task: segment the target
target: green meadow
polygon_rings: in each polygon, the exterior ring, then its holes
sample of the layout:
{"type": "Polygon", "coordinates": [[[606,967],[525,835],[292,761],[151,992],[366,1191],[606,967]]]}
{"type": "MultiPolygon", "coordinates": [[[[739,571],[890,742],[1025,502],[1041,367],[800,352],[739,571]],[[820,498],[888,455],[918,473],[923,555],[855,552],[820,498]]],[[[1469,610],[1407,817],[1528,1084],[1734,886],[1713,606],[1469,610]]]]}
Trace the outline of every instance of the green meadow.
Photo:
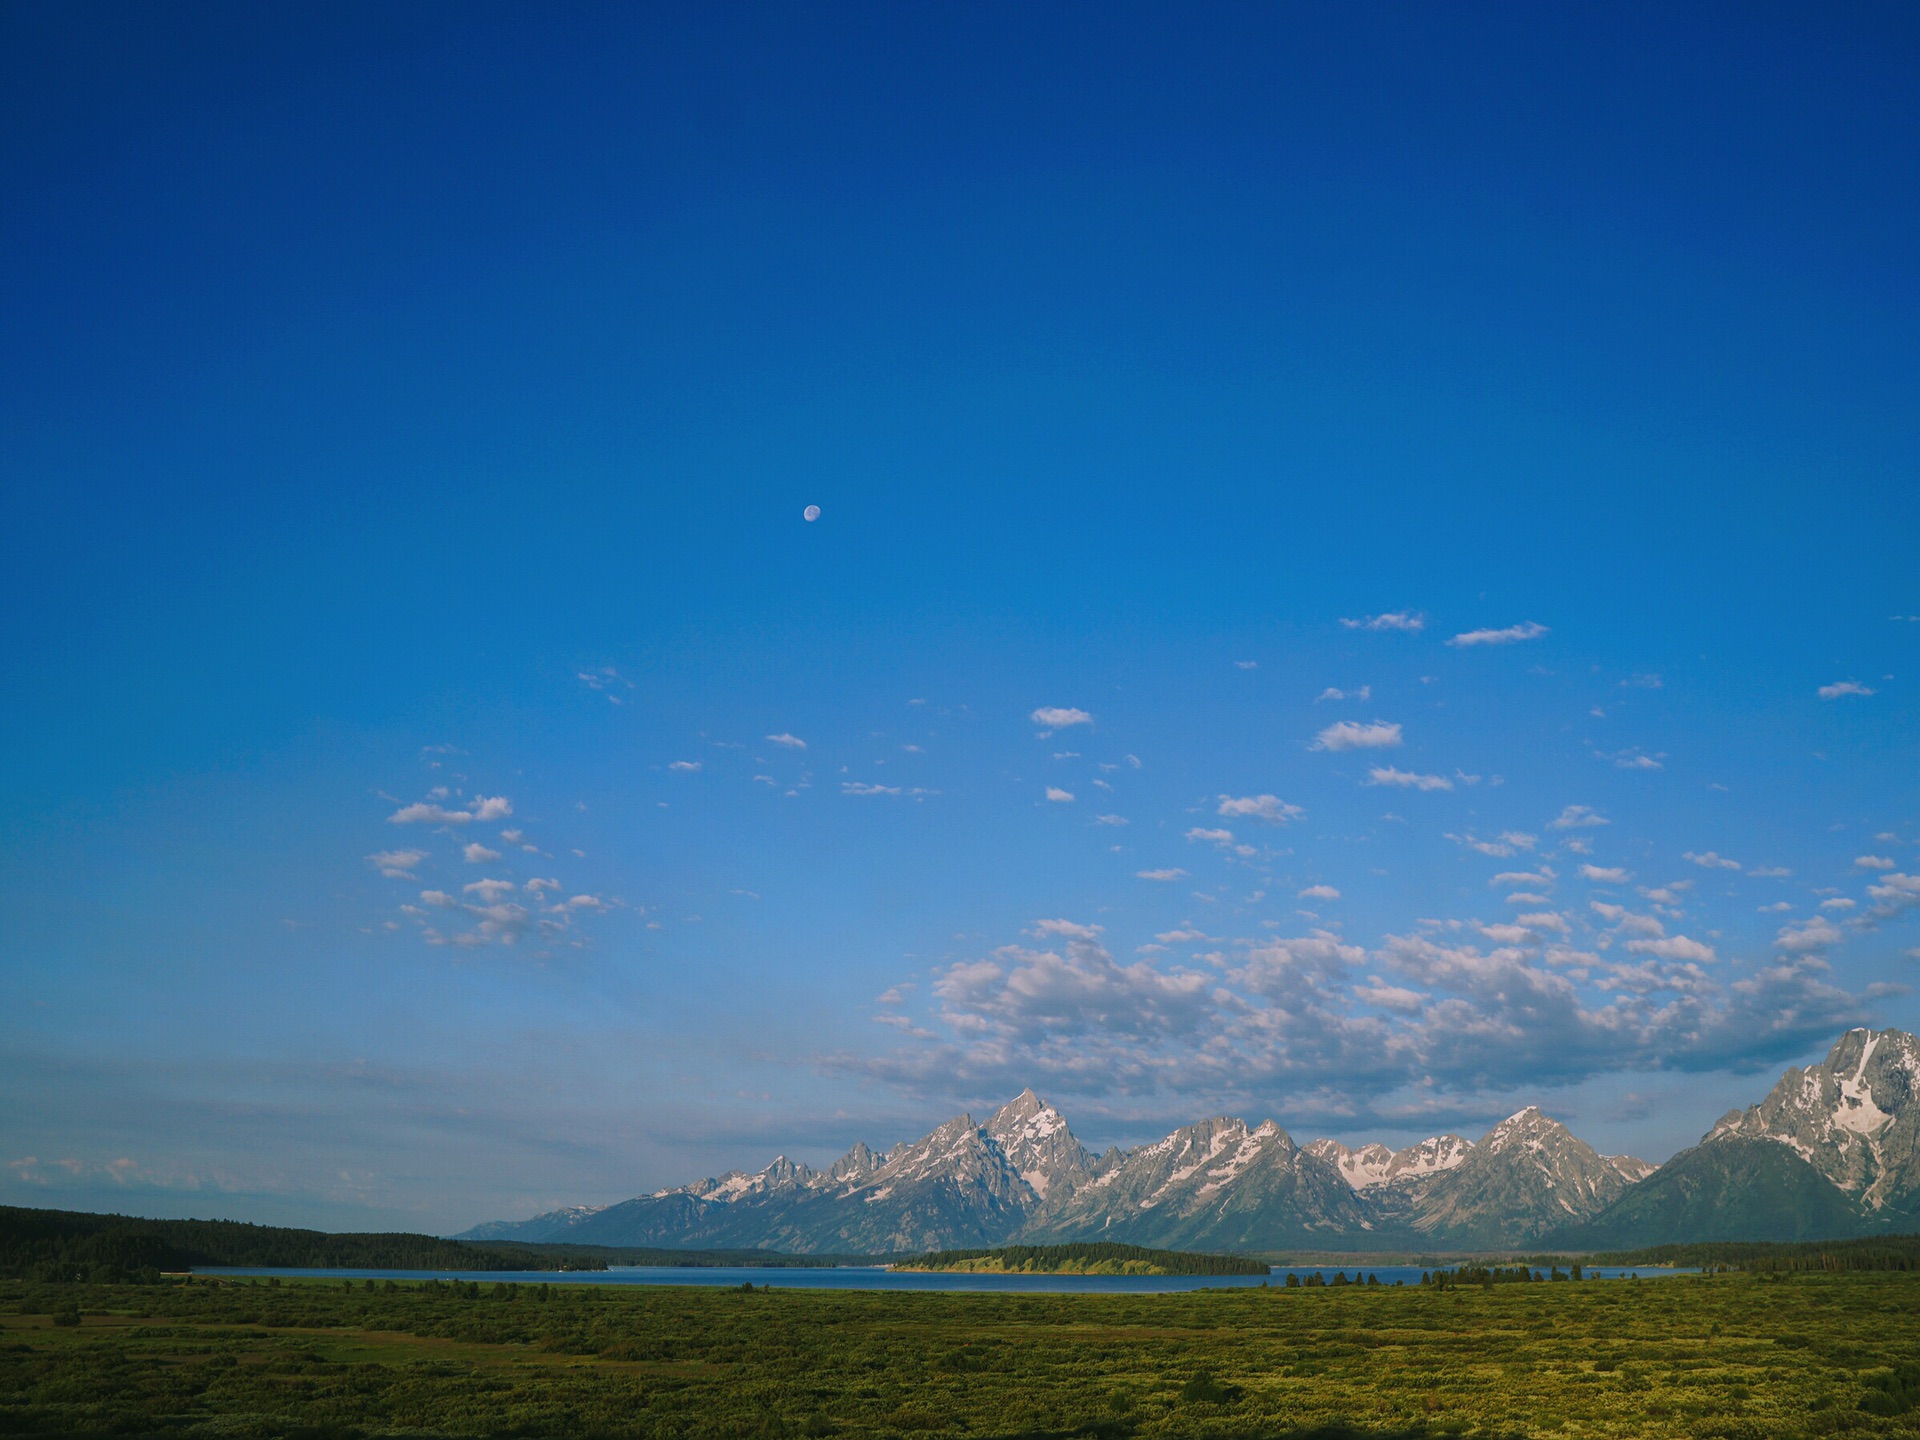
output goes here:
{"type": "Polygon", "coordinates": [[[0,1434],[226,1436],[456,1435],[709,1437],[902,1435],[1172,1437],[1386,1436],[1725,1437],[1920,1434],[1920,1277],[1871,1273],[1677,1276],[1654,1280],[1480,1286],[1243,1288],[1161,1295],[1055,1295],[378,1282],[177,1282],[141,1286],[0,1284],[0,1434]]]}

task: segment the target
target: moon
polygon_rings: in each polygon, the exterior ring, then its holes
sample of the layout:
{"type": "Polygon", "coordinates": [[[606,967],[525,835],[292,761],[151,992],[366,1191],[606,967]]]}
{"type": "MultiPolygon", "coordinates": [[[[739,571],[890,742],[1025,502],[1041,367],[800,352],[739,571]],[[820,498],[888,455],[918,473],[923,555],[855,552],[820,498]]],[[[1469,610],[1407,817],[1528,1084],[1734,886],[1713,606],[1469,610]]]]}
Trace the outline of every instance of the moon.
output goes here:
{"type": "Polygon", "coordinates": [[[808,504],[803,511],[803,519],[810,523],[818,520],[822,512],[820,507],[816,504],[808,504]]]}

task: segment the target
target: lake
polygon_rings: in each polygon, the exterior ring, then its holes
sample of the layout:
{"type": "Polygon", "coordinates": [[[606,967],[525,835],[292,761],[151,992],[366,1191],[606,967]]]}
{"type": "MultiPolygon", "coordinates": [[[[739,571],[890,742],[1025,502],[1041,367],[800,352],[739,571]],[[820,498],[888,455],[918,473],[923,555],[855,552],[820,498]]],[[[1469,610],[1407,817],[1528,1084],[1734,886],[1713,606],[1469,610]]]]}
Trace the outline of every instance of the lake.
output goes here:
{"type": "MultiPolygon", "coordinates": [[[[776,1288],[1103,1294],[1173,1293],[1211,1289],[1283,1284],[1290,1270],[1304,1278],[1316,1271],[1329,1281],[1342,1271],[1351,1280],[1375,1274],[1382,1285],[1419,1283],[1421,1267],[1393,1265],[1275,1267],[1270,1275],[1138,1276],[1033,1275],[987,1275],[974,1273],[893,1271],[880,1266],[803,1268],[617,1266],[604,1271],[451,1271],[205,1267],[195,1273],[226,1278],[267,1277],[352,1280],[413,1280],[432,1279],[529,1284],[658,1285],[739,1286],[745,1283],[776,1288]]],[[[1595,1267],[1584,1272],[1591,1278],[1613,1280],[1636,1274],[1646,1279],[1683,1272],[1655,1267],[1595,1267]]]]}

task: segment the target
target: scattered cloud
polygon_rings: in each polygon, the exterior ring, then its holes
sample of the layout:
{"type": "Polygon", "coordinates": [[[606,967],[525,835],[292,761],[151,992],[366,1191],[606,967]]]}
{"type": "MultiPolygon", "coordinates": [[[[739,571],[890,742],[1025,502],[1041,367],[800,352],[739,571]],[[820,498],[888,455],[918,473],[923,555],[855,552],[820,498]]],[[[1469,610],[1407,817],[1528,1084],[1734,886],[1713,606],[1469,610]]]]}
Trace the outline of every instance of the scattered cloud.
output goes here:
{"type": "Polygon", "coordinates": [[[776,734],[770,734],[764,737],[767,741],[783,747],[801,750],[808,749],[806,741],[788,732],[781,732],[776,734]]]}
{"type": "Polygon", "coordinates": [[[1556,819],[1550,822],[1548,828],[1555,830],[1564,830],[1605,826],[1611,822],[1587,805],[1570,805],[1565,807],[1556,819]]]}
{"type": "Polygon", "coordinates": [[[1371,699],[1371,687],[1366,684],[1357,689],[1349,691],[1333,687],[1326,688],[1316,698],[1315,703],[1350,700],[1365,702],[1371,699]]]}
{"type": "Polygon", "coordinates": [[[1655,939],[1636,939],[1627,942],[1626,949],[1633,953],[1650,955],[1667,960],[1701,964],[1713,962],[1717,955],[1712,947],[1682,935],[1655,939]]]}
{"type": "Polygon", "coordinates": [[[1513,644],[1538,638],[1550,633],[1548,627],[1531,621],[1527,621],[1500,629],[1480,629],[1457,634],[1445,643],[1450,646],[1463,648],[1476,646],[1513,644]]]}
{"type": "Polygon", "coordinates": [[[841,784],[842,794],[857,796],[899,796],[902,792],[901,787],[876,784],[864,782],[848,781],[841,784]]]}
{"type": "Polygon", "coordinates": [[[1876,903],[1868,913],[1875,920],[1889,919],[1909,908],[1920,907],[1920,877],[1903,873],[1891,873],[1883,876],[1879,883],[1868,886],[1868,896],[1876,903]]]}
{"type": "Polygon", "coordinates": [[[1615,752],[1594,752],[1596,757],[1610,762],[1620,769],[1654,771],[1663,770],[1663,755],[1648,755],[1638,746],[1615,752]]]}
{"type": "Polygon", "coordinates": [[[614,692],[634,689],[634,683],[624,676],[614,666],[606,666],[595,670],[578,672],[577,678],[591,690],[604,694],[611,703],[618,705],[623,703],[621,695],[614,692]]]}
{"type": "Polygon", "coordinates": [[[1188,872],[1179,868],[1162,868],[1136,871],[1136,878],[1158,882],[1171,882],[1186,878],[1188,872]]]}
{"type": "Polygon", "coordinates": [[[1712,850],[1703,853],[1685,852],[1682,858],[1698,866],[1705,868],[1738,871],[1742,869],[1740,862],[1721,856],[1712,850]]]}
{"type": "Polygon", "coordinates": [[[1425,614],[1403,611],[1386,613],[1358,618],[1342,618],[1339,624],[1348,629],[1381,632],[1394,631],[1419,634],[1427,624],[1425,614]]]}
{"type": "Polygon", "coordinates": [[[1046,801],[1058,803],[1072,803],[1076,798],[1071,792],[1056,786],[1047,786],[1045,792],[1046,801]]]}
{"type": "Polygon", "coordinates": [[[384,877],[414,881],[417,877],[413,872],[427,856],[427,852],[416,849],[398,849],[378,852],[366,857],[367,861],[378,869],[384,877]]]}
{"type": "Polygon", "coordinates": [[[1089,712],[1077,708],[1055,707],[1040,707],[1031,712],[1029,718],[1031,722],[1051,729],[1057,729],[1080,725],[1087,725],[1093,723],[1093,717],[1089,712]]]}
{"type": "Polygon", "coordinates": [[[501,852],[490,849],[477,842],[466,844],[462,852],[464,860],[470,864],[487,863],[501,859],[501,852]]]}
{"type": "Polygon", "coordinates": [[[1551,888],[1557,876],[1551,869],[1542,866],[1540,870],[1533,872],[1502,872],[1494,876],[1489,882],[1489,886],[1521,886],[1551,888]]]}
{"type": "Polygon", "coordinates": [[[1373,767],[1365,784],[1372,786],[1388,786],[1426,791],[1442,790],[1449,791],[1454,788],[1451,780],[1443,776],[1403,771],[1395,767],[1373,767]]]}
{"type": "Polygon", "coordinates": [[[1087,925],[1063,919],[1043,919],[1036,922],[1030,933],[1038,937],[1061,937],[1089,941],[1097,941],[1105,928],[1097,925],[1087,925]]]}
{"type": "Polygon", "coordinates": [[[1792,871],[1784,867],[1771,866],[1753,868],[1746,873],[1755,878],[1786,878],[1791,876],[1792,871]]]}
{"type": "Polygon", "coordinates": [[[1304,810],[1299,806],[1282,801],[1272,794],[1242,797],[1235,797],[1222,794],[1219,798],[1217,813],[1225,818],[1248,817],[1275,824],[1284,824],[1304,816],[1304,810]]]}
{"type": "Polygon", "coordinates": [[[518,887],[511,881],[493,878],[489,878],[463,885],[463,893],[475,896],[485,903],[491,904],[514,892],[518,887]]]}
{"type": "Polygon", "coordinates": [[[1245,670],[1251,670],[1257,668],[1257,662],[1249,660],[1241,660],[1234,662],[1236,667],[1245,670]]]}
{"type": "Polygon", "coordinates": [[[1897,868],[1896,862],[1888,858],[1869,854],[1856,857],[1853,862],[1855,867],[1865,869],[1885,871],[1890,871],[1897,868]]]}
{"type": "Polygon", "coordinates": [[[1603,867],[1591,864],[1581,864],[1580,874],[1590,882],[1619,885],[1629,883],[1631,876],[1625,869],[1617,867],[1603,867]]]}
{"type": "Polygon", "coordinates": [[[667,768],[670,772],[679,773],[697,773],[703,768],[703,761],[676,760],[670,763],[667,768]]]}
{"type": "Polygon", "coordinates": [[[1469,833],[1464,835],[1449,833],[1445,837],[1455,843],[1484,855],[1499,858],[1509,857],[1516,853],[1513,845],[1497,841],[1483,841],[1469,833]]]}
{"type": "Polygon", "coordinates": [[[510,801],[505,797],[475,796],[464,809],[450,809],[434,800],[417,802],[403,807],[388,817],[389,824],[426,824],[463,825],[479,821],[483,822],[507,817],[512,813],[510,801]]]}
{"type": "Polygon", "coordinates": [[[1324,884],[1316,884],[1298,892],[1298,899],[1336,900],[1341,898],[1341,892],[1335,887],[1324,884]]]}
{"type": "Polygon", "coordinates": [[[1774,943],[1777,948],[1788,953],[1802,953],[1820,951],[1838,943],[1844,938],[1842,932],[1823,916],[1816,916],[1805,920],[1791,923],[1780,929],[1774,943]]]}
{"type": "MultiPolygon", "coordinates": [[[[1723,980],[1715,975],[1713,947],[1690,937],[1645,937],[1608,955],[1573,948],[1563,939],[1565,918],[1546,910],[1513,924],[1476,927],[1474,945],[1423,934],[1388,935],[1377,947],[1362,947],[1327,933],[1221,942],[1202,972],[1147,961],[1120,966],[1097,940],[1059,934],[1057,946],[1008,946],[937,972],[922,1025],[935,1036],[884,1055],[829,1056],[828,1065],[928,1094],[1044,1083],[1051,1094],[1126,1097],[1212,1095],[1225,1110],[1283,1092],[1309,1124],[1337,1115],[1366,1122],[1447,1113],[1523,1086],[1531,1091],[1634,1070],[1702,1072],[1776,1065],[1865,1017],[1863,1000],[1831,984],[1818,958],[1788,956],[1723,980]]],[[[1162,935],[1161,945],[1209,939],[1189,926],[1162,935]]]]}
{"type": "Polygon", "coordinates": [[[1366,724],[1342,720],[1319,731],[1310,749],[1336,752],[1349,750],[1398,747],[1403,744],[1401,724],[1376,721],[1366,724]]]}
{"type": "Polygon", "coordinates": [[[1832,700],[1848,696],[1865,697],[1874,695],[1876,691],[1872,688],[1852,680],[1844,680],[1819,687],[1817,694],[1822,700],[1832,700]]]}
{"type": "Polygon", "coordinates": [[[1103,814],[1095,817],[1095,823],[1102,825],[1115,827],[1127,825],[1129,821],[1126,817],[1115,814],[1103,814]]]}
{"type": "Polygon", "coordinates": [[[1657,689],[1663,688],[1662,676],[1657,673],[1640,673],[1629,676],[1619,682],[1620,688],[1634,688],[1657,689]]]}
{"type": "Polygon", "coordinates": [[[1235,839],[1233,832],[1223,828],[1196,828],[1186,830],[1184,838],[1190,842],[1202,841],[1225,846],[1233,844],[1235,839]]]}

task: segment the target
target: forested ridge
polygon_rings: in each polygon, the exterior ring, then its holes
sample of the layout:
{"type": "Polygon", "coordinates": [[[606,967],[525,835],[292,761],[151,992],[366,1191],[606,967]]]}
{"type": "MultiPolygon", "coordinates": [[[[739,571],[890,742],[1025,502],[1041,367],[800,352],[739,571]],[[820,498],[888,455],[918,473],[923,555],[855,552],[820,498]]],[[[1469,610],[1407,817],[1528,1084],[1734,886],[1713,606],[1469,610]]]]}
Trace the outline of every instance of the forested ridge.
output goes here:
{"type": "Polygon", "coordinates": [[[332,1233],[221,1220],[166,1220],[117,1215],[0,1206],[0,1277],[44,1281],[123,1282],[158,1278],[158,1274],[212,1266],[291,1268],[496,1271],[537,1270],[572,1271],[603,1270],[610,1266],[809,1268],[882,1263],[883,1257],[852,1255],[792,1255],[770,1249],[693,1250],[519,1242],[470,1242],[412,1233],[332,1233]]]}
{"type": "Polygon", "coordinates": [[[1876,1236],[1849,1240],[1801,1242],[1705,1242],[1658,1246],[1623,1252],[1599,1253],[1588,1256],[1588,1263],[1693,1267],[1709,1266],[1755,1272],[1870,1271],[1920,1271],[1920,1234],[1876,1236]]]}
{"type": "Polygon", "coordinates": [[[465,1270],[604,1269],[607,1261],[550,1247],[481,1245],[410,1233],[330,1233],[222,1220],[161,1220],[108,1214],[0,1207],[0,1276],[29,1280],[110,1282],[158,1278],[160,1273],[212,1266],[465,1270]]]}

